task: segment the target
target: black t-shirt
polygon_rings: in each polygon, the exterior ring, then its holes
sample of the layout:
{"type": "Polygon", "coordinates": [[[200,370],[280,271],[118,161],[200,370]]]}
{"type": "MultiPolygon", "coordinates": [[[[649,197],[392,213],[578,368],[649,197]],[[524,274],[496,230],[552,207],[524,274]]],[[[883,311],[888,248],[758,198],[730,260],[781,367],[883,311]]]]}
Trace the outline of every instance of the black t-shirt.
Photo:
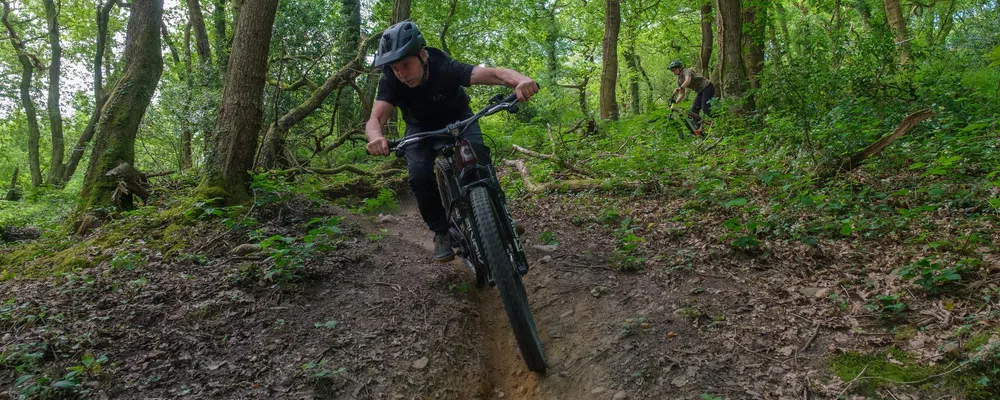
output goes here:
{"type": "Polygon", "coordinates": [[[383,66],[383,74],[380,78],[376,100],[385,101],[401,109],[407,133],[441,129],[452,123],[472,116],[473,114],[469,105],[470,99],[463,87],[471,86],[471,76],[474,66],[451,59],[447,54],[438,49],[427,47],[428,58],[427,67],[429,73],[426,83],[411,89],[397,78],[389,65],[383,66]]]}

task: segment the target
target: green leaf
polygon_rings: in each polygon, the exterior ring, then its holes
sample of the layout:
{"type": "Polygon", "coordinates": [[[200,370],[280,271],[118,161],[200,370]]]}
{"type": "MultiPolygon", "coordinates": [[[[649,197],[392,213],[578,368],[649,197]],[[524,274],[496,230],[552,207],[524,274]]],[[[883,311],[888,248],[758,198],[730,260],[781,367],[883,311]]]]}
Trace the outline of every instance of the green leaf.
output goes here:
{"type": "Polygon", "coordinates": [[[839,232],[842,236],[850,236],[854,230],[853,227],[850,222],[845,222],[842,226],[839,232]]]}
{"type": "Polygon", "coordinates": [[[330,320],[325,323],[316,323],[315,322],[314,327],[319,328],[334,329],[337,325],[337,321],[335,320],[330,320]]]}
{"type": "Polygon", "coordinates": [[[727,208],[744,206],[749,203],[747,202],[749,201],[745,198],[739,198],[728,201],[725,205],[727,208]]]}
{"type": "Polygon", "coordinates": [[[77,384],[73,382],[64,380],[59,380],[61,381],[54,382],[52,386],[58,389],[69,390],[74,388],[78,385],[77,384]]]}

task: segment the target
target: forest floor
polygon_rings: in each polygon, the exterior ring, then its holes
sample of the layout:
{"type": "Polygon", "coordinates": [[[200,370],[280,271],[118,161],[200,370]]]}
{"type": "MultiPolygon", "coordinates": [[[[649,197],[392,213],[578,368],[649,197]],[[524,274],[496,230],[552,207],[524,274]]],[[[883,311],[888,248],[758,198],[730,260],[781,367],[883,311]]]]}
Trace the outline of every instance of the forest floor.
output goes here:
{"type": "MultiPolygon", "coordinates": [[[[950,296],[932,297],[912,295],[885,301],[883,293],[908,293],[911,288],[892,271],[909,260],[899,239],[824,240],[813,246],[791,241],[766,242],[753,252],[734,249],[723,239],[726,216],[707,212],[693,224],[672,219],[688,201],[666,195],[602,196],[565,194],[513,200],[514,216],[528,228],[524,236],[532,268],[524,280],[548,358],[549,372],[541,377],[524,368],[495,289],[476,289],[460,261],[440,265],[430,261],[431,238],[411,203],[392,216],[377,218],[355,214],[329,204],[287,201],[257,211],[264,236],[304,238],[317,221],[339,220],[335,250],[298,254],[306,259],[295,280],[277,285],[267,278],[268,266],[302,247],[253,248],[246,232],[210,220],[178,225],[168,219],[139,214],[107,225],[85,238],[57,240],[61,247],[44,251],[29,244],[8,247],[0,285],[0,395],[11,398],[158,398],[565,399],[677,399],[992,398],[975,387],[997,365],[976,352],[999,341],[995,305],[976,296],[981,289],[996,287],[996,278],[950,296]],[[638,244],[623,253],[622,240],[638,244]],[[905,301],[905,315],[891,307],[905,301]]],[[[993,268],[1000,266],[1000,255],[994,247],[982,246],[973,250],[993,268]]]]}

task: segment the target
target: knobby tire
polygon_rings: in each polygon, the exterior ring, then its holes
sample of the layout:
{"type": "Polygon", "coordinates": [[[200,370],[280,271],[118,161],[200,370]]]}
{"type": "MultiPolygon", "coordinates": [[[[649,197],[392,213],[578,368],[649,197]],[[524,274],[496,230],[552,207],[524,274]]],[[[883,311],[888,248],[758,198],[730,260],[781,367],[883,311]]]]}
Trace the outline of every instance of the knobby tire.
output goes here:
{"type": "Polygon", "coordinates": [[[519,346],[523,358],[530,370],[540,374],[545,374],[546,366],[542,347],[529,306],[527,296],[520,276],[516,271],[511,258],[505,247],[496,222],[502,217],[491,200],[487,188],[480,186],[471,189],[470,196],[476,228],[478,231],[481,247],[491,271],[519,346]]]}

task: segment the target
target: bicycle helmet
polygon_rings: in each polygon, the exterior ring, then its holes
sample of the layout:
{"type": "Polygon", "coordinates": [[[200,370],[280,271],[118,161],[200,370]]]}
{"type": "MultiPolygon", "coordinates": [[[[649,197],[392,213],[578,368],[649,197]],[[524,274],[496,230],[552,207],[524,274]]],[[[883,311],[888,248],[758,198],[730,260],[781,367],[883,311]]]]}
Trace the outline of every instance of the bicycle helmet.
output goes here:
{"type": "Polygon", "coordinates": [[[681,68],[683,68],[682,64],[680,61],[676,60],[674,60],[668,65],[668,69],[681,68]]]}
{"type": "Polygon", "coordinates": [[[393,63],[409,56],[417,56],[426,44],[425,40],[417,27],[413,22],[407,21],[402,21],[390,27],[383,33],[377,53],[374,62],[374,67],[380,67],[384,65],[393,63]]]}

